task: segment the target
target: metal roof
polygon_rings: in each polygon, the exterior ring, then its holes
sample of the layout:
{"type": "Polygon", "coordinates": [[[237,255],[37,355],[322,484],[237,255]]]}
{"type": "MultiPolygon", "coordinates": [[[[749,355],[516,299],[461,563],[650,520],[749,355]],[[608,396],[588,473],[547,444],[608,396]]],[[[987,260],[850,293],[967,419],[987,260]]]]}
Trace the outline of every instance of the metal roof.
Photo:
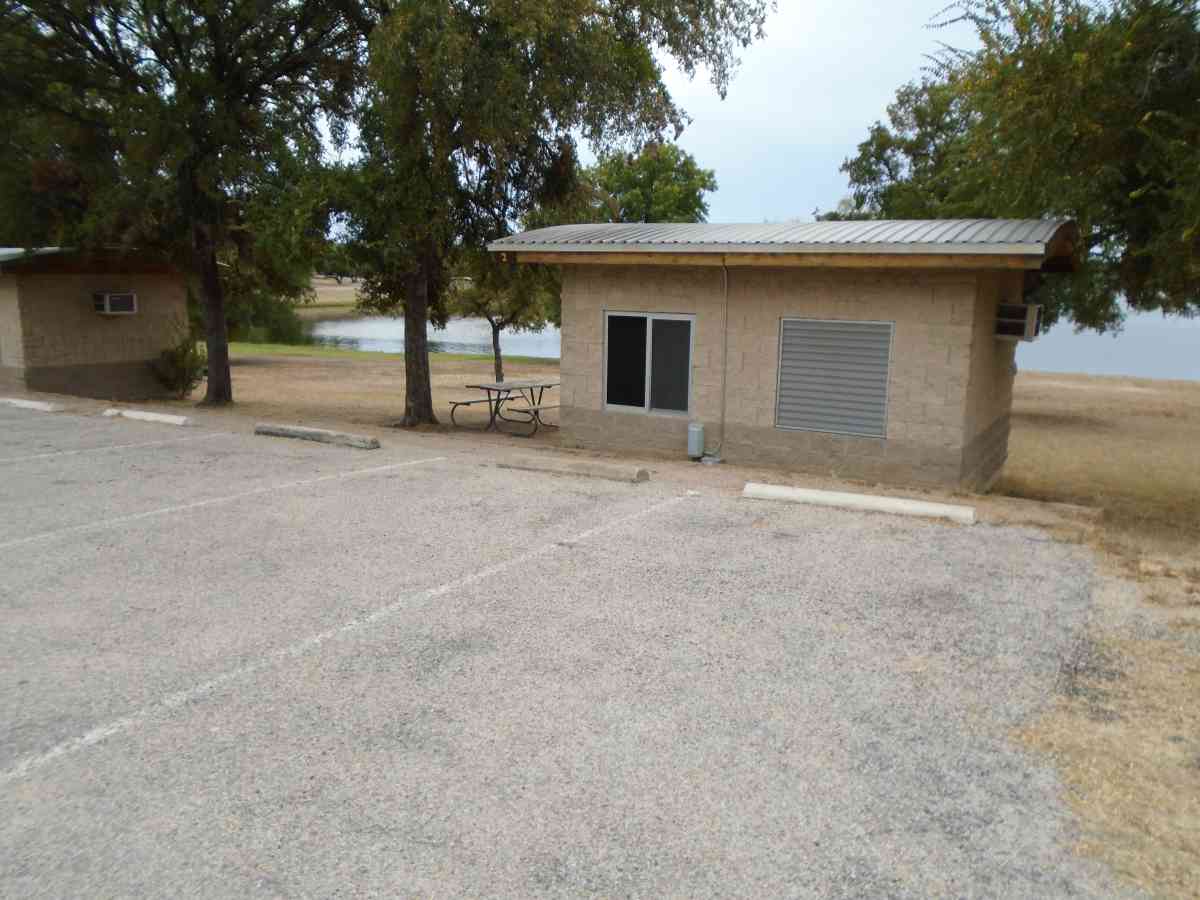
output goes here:
{"type": "Polygon", "coordinates": [[[1076,227],[1070,220],[973,219],[969,220],[876,220],[773,224],[587,224],[552,226],[506,237],[487,245],[492,252],[510,252],[771,253],[981,254],[1042,256],[1060,229],[1076,227]]]}
{"type": "Polygon", "coordinates": [[[0,263],[11,262],[33,257],[55,255],[64,252],[65,248],[57,247],[44,247],[31,249],[16,247],[0,247],[0,263]]]}

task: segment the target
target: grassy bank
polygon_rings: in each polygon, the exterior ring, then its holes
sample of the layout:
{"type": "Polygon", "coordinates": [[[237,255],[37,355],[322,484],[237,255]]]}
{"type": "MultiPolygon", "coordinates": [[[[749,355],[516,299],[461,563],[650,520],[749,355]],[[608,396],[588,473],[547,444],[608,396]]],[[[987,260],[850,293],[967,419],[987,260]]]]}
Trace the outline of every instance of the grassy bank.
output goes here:
{"type": "Polygon", "coordinates": [[[302,304],[295,307],[295,313],[303,321],[319,320],[326,321],[336,319],[349,319],[358,318],[362,315],[353,303],[321,303],[302,304]]]}
{"type": "MultiPolygon", "coordinates": [[[[357,360],[377,363],[403,360],[403,354],[384,353],[311,345],[298,345],[259,343],[230,342],[230,350],[232,357],[283,356],[305,358],[331,358],[357,360]]],[[[441,363],[482,362],[492,363],[492,354],[437,353],[430,355],[431,365],[436,368],[441,363]]],[[[558,367],[559,361],[555,359],[536,357],[504,355],[505,365],[558,367]]]]}

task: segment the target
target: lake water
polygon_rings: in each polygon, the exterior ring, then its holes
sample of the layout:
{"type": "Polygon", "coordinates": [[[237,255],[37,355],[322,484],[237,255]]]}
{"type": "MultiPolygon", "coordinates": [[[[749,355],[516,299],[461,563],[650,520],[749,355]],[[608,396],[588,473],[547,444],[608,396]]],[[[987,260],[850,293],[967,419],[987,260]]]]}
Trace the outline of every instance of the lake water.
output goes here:
{"type": "Polygon", "coordinates": [[[1058,325],[1032,343],[1020,343],[1017,356],[1018,367],[1025,370],[1102,375],[1118,375],[1165,379],[1200,380],[1200,318],[1187,319],[1176,317],[1167,318],[1158,313],[1141,313],[1127,317],[1123,330],[1117,334],[1075,333],[1070,325],[1058,325]]]}
{"type": "MultiPolygon", "coordinates": [[[[309,339],[316,344],[358,350],[393,353],[402,353],[404,349],[404,319],[381,316],[369,316],[349,319],[315,320],[308,326],[309,339]]],[[[445,329],[429,328],[430,352],[492,354],[492,336],[490,323],[482,319],[451,319],[445,329]]],[[[560,355],[560,335],[557,327],[549,326],[541,332],[511,332],[506,330],[501,333],[501,351],[506,355],[540,357],[556,360],[560,355]]]]}
{"type": "MultiPolygon", "coordinates": [[[[1024,370],[1131,376],[1151,378],[1200,380],[1200,319],[1165,318],[1156,312],[1128,316],[1123,331],[1116,335],[1075,334],[1070,326],[1059,325],[1033,343],[1019,344],[1017,365],[1024,370]]],[[[404,320],[387,317],[365,317],[352,319],[319,320],[311,323],[310,334],[314,343],[360,350],[403,353],[404,320]]],[[[443,329],[430,329],[431,352],[491,353],[491,330],[485,319],[454,319],[443,329]]],[[[501,333],[501,348],[505,354],[557,359],[560,355],[560,333],[552,326],[539,333],[501,333]]]]}

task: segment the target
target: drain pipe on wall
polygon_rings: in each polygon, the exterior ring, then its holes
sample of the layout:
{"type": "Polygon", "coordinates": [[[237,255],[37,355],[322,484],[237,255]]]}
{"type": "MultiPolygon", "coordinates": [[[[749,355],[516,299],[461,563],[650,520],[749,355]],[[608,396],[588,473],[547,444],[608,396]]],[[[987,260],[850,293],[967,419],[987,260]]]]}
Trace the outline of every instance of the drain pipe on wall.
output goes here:
{"type": "Polygon", "coordinates": [[[722,335],[722,368],[720,415],[719,423],[720,429],[720,436],[715,450],[711,451],[706,450],[701,462],[708,464],[716,464],[722,461],[720,454],[723,447],[726,428],[726,404],[728,361],[728,344],[729,296],[728,269],[725,257],[722,255],[722,286],[724,306],[724,325],[722,335]]]}

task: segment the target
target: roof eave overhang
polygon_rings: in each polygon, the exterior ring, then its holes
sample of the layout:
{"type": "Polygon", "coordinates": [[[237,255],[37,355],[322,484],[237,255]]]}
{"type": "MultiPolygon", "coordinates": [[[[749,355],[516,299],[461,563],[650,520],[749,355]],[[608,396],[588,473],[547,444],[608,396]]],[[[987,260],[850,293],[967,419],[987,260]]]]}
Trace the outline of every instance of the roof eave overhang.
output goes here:
{"type": "Polygon", "coordinates": [[[777,255],[800,255],[823,254],[848,255],[939,255],[950,256],[1031,255],[1042,258],[1043,246],[1025,243],[1001,244],[958,245],[950,249],[944,243],[887,244],[806,243],[802,244],[720,244],[698,243],[661,244],[621,243],[530,243],[497,241],[488,245],[488,251],[495,252],[530,253],[637,253],[649,255],[670,254],[716,254],[728,256],[768,254],[777,255]]]}
{"type": "Polygon", "coordinates": [[[86,252],[65,248],[50,250],[36,250],[23,256],[7,258],[0,263],[0,274],[13,275],[56,274],[178,274],[178,268],[167,259],[157,254],[146,254],[120,253],[113,251],[98,251],[86,252]]]}
{"type": "Polygon", "coordinates": [[[899,250],[882,250],[872,247],[849,249],[842,245],[824,251],[807,246],[803,252],[781,246],[770,247],[705,249],[700,245],[650,249],[644,246],[622,249],[615,245],[584,247],[573,245],[519,245],[494,243],[488,249],[518,263],[556,265],[590,265],[752,267],[865,268],[908,269],[1041,270],[1046,257],[1040,248],[1032,251],[1028,245],[1022,245],[1014,252],[1003,252],[992,246],[984,250],[948,253],[943,245],[935,250],[914,245],[899,250]]]}
{"type": "Polygon", "coordinates": [[[1064,220],[1051,231],[1043,229],[1040,237],[1013,242],[893,242],[885,241],[798,243],[753,242],[625,241],[538,241],[532,233],[505,238],[488,244],[488,251],[504,255],[511,262],[559,265],[601,265],[606,264],[676,266],[872,268],[1015,269],[1048,272],[1076,271],[1080,265],[1081,231],[1074,220],[1064,220]]]}

